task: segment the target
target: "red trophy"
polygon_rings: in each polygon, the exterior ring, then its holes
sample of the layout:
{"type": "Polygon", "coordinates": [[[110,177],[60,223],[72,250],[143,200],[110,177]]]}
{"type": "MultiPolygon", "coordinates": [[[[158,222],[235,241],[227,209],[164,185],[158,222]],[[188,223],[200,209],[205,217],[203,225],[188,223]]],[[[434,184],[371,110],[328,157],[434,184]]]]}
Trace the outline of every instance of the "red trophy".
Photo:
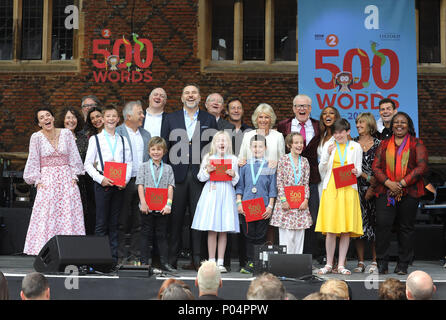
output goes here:
{"type": "Polygon", "coordinates": [[[113,185],[117,186],[124,187],[126,183],[126,173],[127,165],[126,163],[112,162],[105,162],[104,167],[104,176],[109,179],[113,181],[113,185]]]}
{"type": "Polygon", "coordinates": [[[335,181],[336,188],[338,189],[347,186],[352,185],[357,183],[357,179],[355,175],[355,174],[352,173],[352,169],[355,169],[354,164],[349,164],[344,166],[338,167],[333,169],[333,173],[335,181]]]}
{"type": "Polygon", "coordinates": [[[245,218],[246,222],[261,220],[264,218],[262,216],[264,212],[265,214],[266,209],[264,203],[263,198],[258,198],[250,200],[242,201],[242,204],[243,210],[245,214],[245,218]]]}
{"type": "Polygon", "coordinates": [[[145,199],[150,211],[160,211],[166,206],[168,198],[168,189],[166,188],[146,188],[145,191],[145,199]]]}
{"type": "Polygon", "coordinates": [[[216,170],[210,173],[210,180],[213,181],[232,181],[232,177],[226,173],[227,170],[232,169],[232,160],[230,159],[212,159],[211,158],[210,163],[212,166],[216,167],[216,170]]]}
{"type": "Polygon", "coordinates": [[[298,209],[305,199],[305,187],[303,186],[285,186],[284,189],[285,195],[288,203],[291,209],[298,209]]]}

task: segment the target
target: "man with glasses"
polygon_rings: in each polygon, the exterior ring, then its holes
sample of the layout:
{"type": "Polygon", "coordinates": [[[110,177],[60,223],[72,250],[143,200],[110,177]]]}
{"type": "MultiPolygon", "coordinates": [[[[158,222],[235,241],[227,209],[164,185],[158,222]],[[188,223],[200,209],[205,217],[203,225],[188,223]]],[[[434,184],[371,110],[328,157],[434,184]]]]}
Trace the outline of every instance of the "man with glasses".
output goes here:
{"type": "Polygon", "coordinates": [[[313,224],[305,233],[304,248],[303,252],[312,254],[314,258],[321,258],[324,254],[324,245],[320,238],[320,234],[314,232],[314,228],[317,218],[319,204],[318,183],[321,181],[318,168],[317,149],[320,140],[319,127],[319,121],[310,118],[312,101],[310,97],[303,94],[298,94],[293,100],[293,112],[295,116],[279,122],[278,127],[278,131],[282,133],[285,137],[292,132],[298,132],[304,137],[304,149],[301,155],[308,159],[310,166],[310,188],[309,209],[313,220],[313,224]]]}
{"type": "Polygon", "coordinates": [[[88,96],[84,96],[81,101],[81,105],[82,109],[81,110],[84,117],[84,121],[86,122],[87,117],[88,113],[91,108],[100,106],[100,102],[98,98],[96,96],[92,95],[86,95],[88,96]]]}

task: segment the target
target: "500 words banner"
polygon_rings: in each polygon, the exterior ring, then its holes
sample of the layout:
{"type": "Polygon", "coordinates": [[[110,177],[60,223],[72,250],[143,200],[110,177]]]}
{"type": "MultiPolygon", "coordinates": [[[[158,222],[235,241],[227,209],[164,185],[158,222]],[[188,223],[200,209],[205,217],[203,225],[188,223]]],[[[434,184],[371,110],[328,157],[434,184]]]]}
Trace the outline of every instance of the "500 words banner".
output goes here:
{"type": "Polygon", "coordinates": [[[374,0],[370,1],[360,0],[298,0],[298,19],[299,23],[298,40],[299,68],[299,93],[308,94],[312,99],[312,117],[318,119],[323,108],[330,105],[335,106],[339,111],[352,125],[352,136],[356,136],[355,119],[361,112],[371,112],[379,120],[378,103],[383,98],[391,98],[399,109],[409,114],[414,122],[416,131],[418,133],[417,82],[417,71],[414,0],[374,0]]]}

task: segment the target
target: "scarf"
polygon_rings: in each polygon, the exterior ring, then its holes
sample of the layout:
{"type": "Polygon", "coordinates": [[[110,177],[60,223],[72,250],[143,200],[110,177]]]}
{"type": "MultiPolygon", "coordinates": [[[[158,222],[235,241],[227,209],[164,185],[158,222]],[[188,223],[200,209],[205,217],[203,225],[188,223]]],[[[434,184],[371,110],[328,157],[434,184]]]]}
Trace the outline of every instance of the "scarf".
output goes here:
{"type": "Polygon", "coordinates": [[[410,146],[411,139],[408,133],[396,151],[395,138],[393,134],[391,137],[386,150],[386,174],[388,178],[392,181],[399,181],[403,179],[406,174],[408,163],[409,162],[410,146]]]}

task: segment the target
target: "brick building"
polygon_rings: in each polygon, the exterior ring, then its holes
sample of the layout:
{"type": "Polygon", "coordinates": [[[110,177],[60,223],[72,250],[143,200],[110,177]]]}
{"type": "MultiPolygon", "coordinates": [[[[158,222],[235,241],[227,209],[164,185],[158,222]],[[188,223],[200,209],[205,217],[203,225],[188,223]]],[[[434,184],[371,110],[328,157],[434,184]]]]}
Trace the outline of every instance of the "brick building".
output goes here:
{"type": "MultiPolygon", "coordinates": [[[[146,105],[151,88],[164,87],[168,95],[167,112],[179,108],[181,90],[186,83],[198,83],[202,92],[202,102],[209,93],[220,92],[225,97],[240,96],[244,102],[246,122],[250,123],[250,114],[259,103],[266,102],[273,105],[279,120],[292,115],[291,102],[298,89],[297,46],[292,36],[297,29],[296,0],[250,0],[236,1],[198,0],[70,0],[1,0],[0,8],[0,152],[26,152],[32,132],[37,130],[33,118],[36,107],[47,105],[56,110],[66,105],[80,106],[80,97],[90,94],[98,96],[104,104],[115,103],[122,107],[125,101],[140,100],[146,105]],[[111,65],[105,67],[104,50],[123,58],[125,67],[113,72],[111,65]],[[150,42],[153,46],[153,61],[150,63],[150,42]],[[73,19],[68,21],[70,28],[66,29],[67,17],[72,14],[73,19]],[[138,41],[146,46],[138,53],[141,45],[137,46],[138,41]],[[76,22],[76,8],[79,8],[79,20],[76,22]],[[67,11],[63,11],[70,5],[75,5],[67,11]]],[[[446,0],[416,0],[418,64],[418,95],[420,135],[428,147],[431,163],[440,168],[446,161],[446,0]]]]}

